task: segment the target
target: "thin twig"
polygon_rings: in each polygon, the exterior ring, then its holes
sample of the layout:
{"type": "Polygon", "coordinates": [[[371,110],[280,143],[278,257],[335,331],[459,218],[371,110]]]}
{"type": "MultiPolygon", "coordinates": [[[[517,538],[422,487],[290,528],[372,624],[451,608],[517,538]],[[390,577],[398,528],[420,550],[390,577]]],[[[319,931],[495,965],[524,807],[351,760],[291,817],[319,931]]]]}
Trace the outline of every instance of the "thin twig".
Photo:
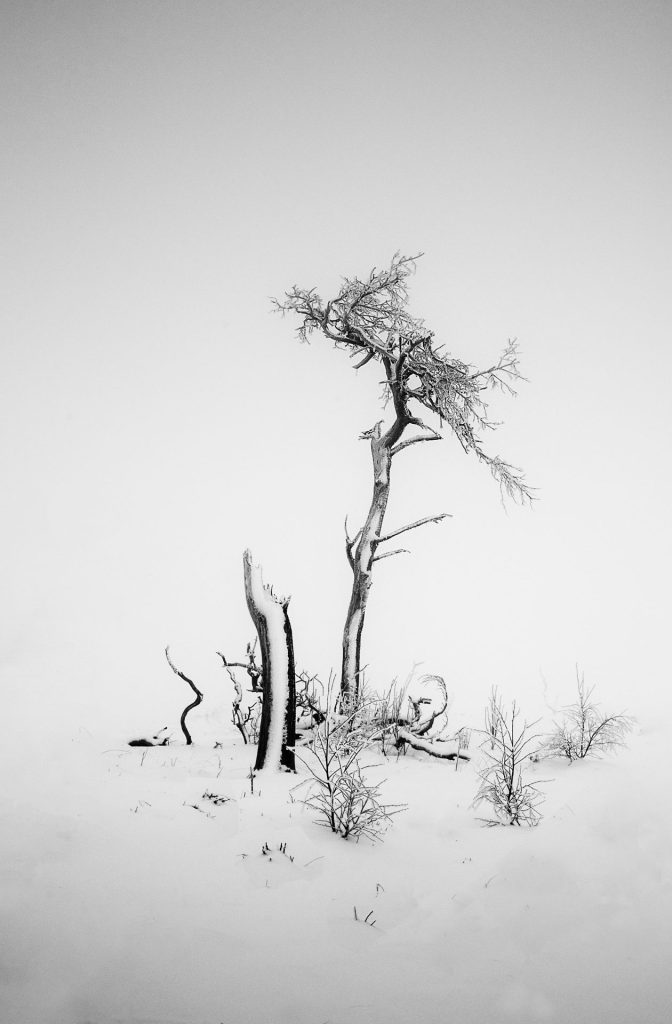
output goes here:
{"type": "Polygon", "coordinates": [[[399,535],[429,523],[437,523],[448,517],[452,517],[452,514],[444,513],[438,515],[425,517],[405,526],[395,530],[384,536],[377,538],[377,543],[383,543],[399,535]]]}

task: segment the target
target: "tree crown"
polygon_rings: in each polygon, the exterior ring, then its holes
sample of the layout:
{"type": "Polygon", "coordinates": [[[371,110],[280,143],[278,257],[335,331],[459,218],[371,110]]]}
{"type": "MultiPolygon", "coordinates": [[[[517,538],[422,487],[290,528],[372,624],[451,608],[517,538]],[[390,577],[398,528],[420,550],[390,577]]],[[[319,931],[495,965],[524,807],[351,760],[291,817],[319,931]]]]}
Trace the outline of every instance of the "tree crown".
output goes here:
{"type": "Polygon", "coordinates": [[[372,360],[382,365],[386,374],[383,381],[384,400],[394,404],[395,420],[382,439],[394,452],[417,441],[438,439],[440,435],[411,412],[413,401],[437,416],[441,427],[447,423],[466,453],[472,453],[488,465],[504,496],[523,501],[531,501],[533,496],[522,472],[499,457],[487,454],[482,448],[482,434],[499,426],[489,417],[487,391],[496,388],[514,397],[516,380],[524,380],[519,369],[519,352],[516,340],[509,340],[496,364],[481,370],[454,357],[434,342],[434,333],[427,329],[423,320],[412,316],[408,310],[408,281],[420,256],[409,257],[396,253],[386,269],[373,269],[367,279],[345,278],[336,297],[324,302],[315,289],[292,288],[281,300],[273,300],[275,308],[283,313],[292,312],[299,316],[298,337],[305,342],[316,329],[353,357],[357,370],[372,360]],[[399,442],[403,432],[409,424],[423,429],[425,433],[411,440],[399,442]]]}

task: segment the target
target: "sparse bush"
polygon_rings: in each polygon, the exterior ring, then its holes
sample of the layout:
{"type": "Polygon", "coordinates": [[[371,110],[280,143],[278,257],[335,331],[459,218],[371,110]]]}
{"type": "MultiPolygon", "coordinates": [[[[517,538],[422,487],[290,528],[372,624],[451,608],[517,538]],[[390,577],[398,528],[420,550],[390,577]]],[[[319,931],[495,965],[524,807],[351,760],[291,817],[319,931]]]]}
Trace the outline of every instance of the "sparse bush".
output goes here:
{"type": "Polygon", "coordinates": [[[391,817],[403,808],[399,805],[386,805],[380,802],[380,784],[368,784],[358,759],[369,741],[365,731],[359,724],[364,709],[360,708],[346,716],[329,716],[316,732],[310,746],[305,749],[307,756],[297,755],[307,768],[311,776],[309,793],[303,803],[317,813],[317,822],[346,839],[365,836],[374,841],[381,839],[391,822],[391,817]]]}
{"type": "Polygon", "coordinates": [[[537,723],[520,722],[520,711],[514,700],[510,712],[504,712],[499,698],[493,700],[493,690],[486,714],[487,738],[482,747],[486,763],[479,773],[481,784],[474,802],[474,806],[484,802],[489,803],[495,815],[494,819],[481,819],[488,825],[520,825],[536,826],[542,817],[538,807],[544,798],[537,788],[540,783],[525,781],[523,771],[525,763],[534,754],[539,734],[530,732],[537,723]]]}
{"type": "Polygon", "coordinates": [[[608,753],[625,746],[626,737],[633,727],[633,719],[624,714],[605,715],[592,699],[594,687],[586,688],[584,677],[577,669],[577,701],[565,708],[563,719],[554,725],[554,730],[545,748],[549,754],[567,757],[570,762],[588,757],[608,753]]]}

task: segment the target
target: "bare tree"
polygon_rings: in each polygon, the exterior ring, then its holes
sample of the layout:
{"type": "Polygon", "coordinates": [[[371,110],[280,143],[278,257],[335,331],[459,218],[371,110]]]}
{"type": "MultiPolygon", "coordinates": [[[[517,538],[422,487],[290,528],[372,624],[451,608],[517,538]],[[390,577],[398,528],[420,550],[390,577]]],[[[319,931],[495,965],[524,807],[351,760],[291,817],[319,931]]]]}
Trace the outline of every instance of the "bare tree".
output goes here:
{"type": "Polygon", "coordinates": [[[563,721],[555,724],[555,728],[546,747],[550,753],[565,756],[570,762],[588,757],[612,752],[626,745],[626,738],[633,726],[633,719],[624,714],[605,715],[592,698],[595,687],[586,688],[583,674],[579,675],[578,665],[576,670],[577,684],[577,699],[575,703],[565,708],[563,721]]]}
{"type": "Polygon", "coordinates": [[[407,549],[383,549],[387,543],[425,524],[441,522],[447,513],[427,516],[385,533],[383,526],[390,494],[392,459],[413,445],[441,439],[439,431],[419,418],[415,411],[420,407],[438,419],[439,429],[447,425],[464,449],[486,464],[499,484],[503,496],[524,501],[532,496],[521,471],[499,458],[484,452],[481,435],[497,426],[489,417],[485,393],[492,388],[514,395],[513,383],[520,378],[516,341],[510,341],[498,361],[482,371],[444,352],[422,321],[408,313],[407,281],[414,269],[416,259],[396,254],[387,269],[373,269],[367,279],[345,279],[337,295],[325,303],[314,289],[294,287],[274,306],[283,313],[292,312],[299,317],[298,337],[305,342],[316,330],[355,359],[355,370],[373,362],[383,371],[383,400],[392,406],[391,422],[379,421],[360,436],[370,443],[373,475],[373,491],[365,524],[351,537],[345,524],[345,552],[354,577],[343,635],[341,687],[342,697],[356,699],[361,673],[361,641],[374,563],[407,549]],[[410,437],[406,435],[407,428],[416,428],[410,437]]]}

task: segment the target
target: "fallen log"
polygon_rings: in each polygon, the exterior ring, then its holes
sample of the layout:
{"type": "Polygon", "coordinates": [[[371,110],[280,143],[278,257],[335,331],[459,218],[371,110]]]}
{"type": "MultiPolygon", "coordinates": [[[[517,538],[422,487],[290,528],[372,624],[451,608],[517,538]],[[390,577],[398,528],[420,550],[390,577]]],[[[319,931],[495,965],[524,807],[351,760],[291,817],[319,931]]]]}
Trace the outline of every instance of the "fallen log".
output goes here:
{"type": "Polygon", "coordinates": [[[470,757],[462,752],[456,740],[443,741],[439,740],[433,741],[425,739],[404,728],[397,728],[397,741],[398,745],[405,743],[414,749],[425,752],[434,757],[451,760],[458,760],[470,761],[470,757]]]}

